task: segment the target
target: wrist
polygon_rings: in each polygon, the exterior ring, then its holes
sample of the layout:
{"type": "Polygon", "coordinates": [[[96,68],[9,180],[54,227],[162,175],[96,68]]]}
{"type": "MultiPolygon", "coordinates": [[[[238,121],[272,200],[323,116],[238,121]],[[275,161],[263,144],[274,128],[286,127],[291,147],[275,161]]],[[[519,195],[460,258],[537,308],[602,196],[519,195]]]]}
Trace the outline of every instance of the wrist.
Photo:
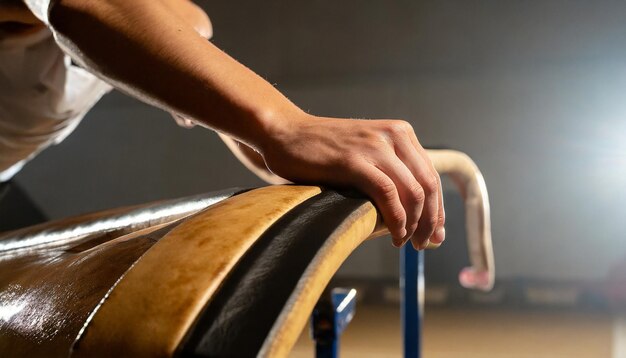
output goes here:
{"type": "Polygon", "coordinates": [[[258,124],[258,131],[251,139],[251,146],[256,149],[259,153],[263,154],[270,150],[275,149],[289,142],[289,138],[292,138],[295,133],[297,133],[302,123],[310,121],[313,116],[301,110],[301,109],[293,105],[293,108],[281,111],[264,111],[256,115],[256,120],[258,124]]]}

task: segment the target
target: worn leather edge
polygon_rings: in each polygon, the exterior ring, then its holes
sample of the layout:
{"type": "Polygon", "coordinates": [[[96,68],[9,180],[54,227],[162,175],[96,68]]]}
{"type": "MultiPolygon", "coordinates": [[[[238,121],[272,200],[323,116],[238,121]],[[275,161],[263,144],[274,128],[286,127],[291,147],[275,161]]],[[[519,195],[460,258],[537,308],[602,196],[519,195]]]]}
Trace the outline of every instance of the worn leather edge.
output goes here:
{"type": "Polygon", "coordinates": [[[377,213],[375,207],[368,201],[362,205],[356,210],[335,230],[315,256],[309,265],[273,326],[258,355],[260,357],[286,357],[290,352],[307,322],[316,303],[330,280],[345,260],[361,243],[367,239],[374,230],[377,219],[377,213]]]}
{"type": "Polygon", "coordinates": [[[272,186],[244,193],[216,204],[179,225],[144,254],[126,274],[109,294],[108,299],[104,301],[70,354],[77,357],[116,356],[168,356],[172,355],[195,318],[219,286],[230,270],[261,234],[284,214],[303,201],[321,192],[318,187],[284,186],[272,186]]]}
{"type": "MultiPolygon", "coordinates": [[[[162,233],[163,237],[165,235],[178,225],[185,219],[181,218],[172,222],[168,222],[145,228],[129,234],[120,237],[103,244],[106,245],[116,241],[133,239],[144,235],[162,233]]],[[[108,290],[97,304],[92,310],[87,318],[84,322],[73,343],[69,350],[70,354],[74,347],[81,338],[89,325],[100,308],[108,298],[111,293],[123,278],[125,277],[126,273],[130,271],[143,255],[143,253],[137,260],[130,265],[130,266],[117,280],[108,290]]]]}

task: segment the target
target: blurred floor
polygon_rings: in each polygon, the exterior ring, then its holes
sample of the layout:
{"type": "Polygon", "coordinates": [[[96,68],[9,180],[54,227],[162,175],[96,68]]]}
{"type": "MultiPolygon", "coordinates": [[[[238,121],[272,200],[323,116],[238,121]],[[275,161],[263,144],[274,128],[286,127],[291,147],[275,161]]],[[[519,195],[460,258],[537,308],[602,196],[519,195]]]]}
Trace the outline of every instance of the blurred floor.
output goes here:
{"type": "MultiPolygon", "coordinates": [[[[614,319],[609,314],[601,313],[554,311],[510,311],[499,309],[456,309],[428,308],[426,313],[424,339],[424,357],[429,358],[465,357],[470,358],[498,357],[569,358],[585,357],[594,358],[626,358],[625,342],[626,338],[626,319],[614,319]]],[[[346,357],[401,357],[401,341],[398,309],[384,306],[361,306],[357,310],[355,318],[343,336],[341,343],[341,356],[346,357]]],[[[308,326],[293,349],[291,357],[314,357],[312,341],[308,337],[308,326]]]]}

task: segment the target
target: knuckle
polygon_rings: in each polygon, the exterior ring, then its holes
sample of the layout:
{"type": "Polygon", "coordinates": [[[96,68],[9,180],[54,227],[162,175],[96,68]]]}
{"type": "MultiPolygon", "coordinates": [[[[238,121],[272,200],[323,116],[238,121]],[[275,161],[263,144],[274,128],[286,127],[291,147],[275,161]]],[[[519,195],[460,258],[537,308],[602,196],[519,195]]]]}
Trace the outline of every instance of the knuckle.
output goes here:
{"type": "Polygon", "coordinates": [[[377,193],[379,196],[380,205],[384,207],[382,211],[385,213],[385,221],[390,229],[399,229],[405,226],[407,218],[404,210],[399,201],[399,199],[395,185],[392,181],[379,178],[375,184],[377,193]]]}
{"type": "Polygon", "coordinates": [[[414,130],[412,124],[407,121],[403,121],[405,120],[399,122],[401,123],[401,124],[405,133],[414,133],[414,130]]]}
{"type": "Polygon", "coordinates": [[[411,191],[412,197],[415,202],[415,203],[419,203],[424,202],[426,198],[426,194],[424,188],[418,184],[416,184],[414,188],[411,189],[411,191]]]}
{"type": "Polygon", "coordinates": [[[388,129],[392,134],[397,135],[405,135],[413,131],[412,125],[408,122],[403,120],[395,120],[390,123],[388,129]]]}
{"type": "Polygon", "coordinates": [[[380,196],[384,198],[386,202],[393,201],[397,196],[397,189],[392,181],[382,179],[378,179],[375,184],[376,185],[376,189],[380,196]]]}
{"type": "Polygon", "coordinates": [[[438,191],[439,187],[439,181],[436,175],[431,175],[424,181],[423,186],[424,190],[429,194],[435,193],[438,191]]]}
{"type": "Polygon", "coordinates": [[[389,213],[387,218],[388,222],[387,225],[391,228],[399,229],[404,227],[406,223],[406,216],[404,211],[400,208],[393,208],[395,209],[391,209],[389,213]]]}

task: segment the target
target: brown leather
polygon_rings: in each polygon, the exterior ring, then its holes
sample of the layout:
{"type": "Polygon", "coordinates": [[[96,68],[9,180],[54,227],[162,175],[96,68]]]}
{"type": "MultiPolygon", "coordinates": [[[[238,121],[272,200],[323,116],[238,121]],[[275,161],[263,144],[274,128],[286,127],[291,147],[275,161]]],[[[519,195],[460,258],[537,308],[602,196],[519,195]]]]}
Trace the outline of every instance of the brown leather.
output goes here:
{"type": "MultiPolygon", "coordinates": [[[[180,349],[192,326],[202,335],[205,330],[194,325],[218,292],[229,286],[244,255],[248,264],[266,266],[261,272],[271,268],[279,275],[294,267],[289,260],[300,261],[297,269],[290,273],[290,278],[278,276],[271,279],[280,284],[281,298],[274,302],[276,310],[267,312],[265,328],[255,332],[255,352],[265,356],[284,356],[289,352],[317,299],[338,267],[353,250],[374,231],[377,219],[376,209],[365,198],[348,199],[329,191],[322,196],[318,187],[274,186],[255,190],[221,202],[187,219],[175,219],[154,208],[125,209],[88,216],[88,224],[82,218],[53,223],[5,236],[3,243],[14,245],[0,256],[0,353],[11,356],[112,356],[171,356],[180,349]],[[250,259],[250,249],[259,249],[259,238],[279,246],[271,246],[264,260],[250,259]],[[124,219],[131,219],[129,227],[122,226],[124,219]],[[109,238],[128,231],[133,232],[113,239],[109,238]],[[27,238],[25,243],[15,238],[27,238]]],[[[268,284],[266,299],[274,293],[268,284]]],[[[237,306],[243,296],[228,303],[237,306]]],[[[255,295],[244,295],[254,301],[255,295]]],[[[170,206],[161,204],[161,210],[170,206]]]]}
{"type": "Polygon", "coordinates": [[[178,225],[183,218],[231,195],[238,190],[230,190],[181,199],[101,212],[49,223],[5,234],[0,239],[0,356],[67,356],[73,343],[92,312],[120,278],[151,246],[170,230],[178,225]]]}
{"type": "Polygon", "coordinates": [[[365,240],[379,234],[377,209],[365,198],[345,196],[330,191],[320,194],[319,187],[273,186],[250,191],[222,201],[190,217],[195,209],[173,214],[166,205],[158,210],[149,209],[138,215],[145,208],[102,215],[86,224],[57,223],[35,228],[36,233],[22,232],[0,241],[0,356],[117,356],[227,355],[287,356],[313,307],[330,279],[349,254],[365,240]],[[250,350],[239,350],[238,345],[253,337],[255,344],[250,350]],[[262,315],[263,325],[259,330],[254,320],[262,315]],[[268,300],[274,305],[270,311],[268,300]]]}
{"type": "Polygon", "coordinates": [[[73,350],[73,355],[81,357],[113,356],[172,356],[195,319],[226,277],[244,254],[271,225],[303,201],[319,193],[320,189],[316,187],[286,186],[271,186],[247,192],[221,202],[188,220],[173,230],[149,250],[122,279],[97,311],[73,350]]]}
{"type": "Polygon", "coordinates": [[[308,319],[314,304],[340,264],[373,230],[376,222],[376,211],[366,198],[360,196],[346,195],[331,191],[325,191],[297,206],[268,229],[230,272],[218,291],[214,294],[179,348],[180,356],[227,357],[286,356],[308,319]]]}
{"type": "Polygon", "coordinates": [[[182,198],[108,210],[49,222],[10,232],[0,233],[0,255],[15,255],[25,252],[46,249],[61,249],[86,243],[92,246],[135,231],[144,228],[176,220],[197,212],[238,192],[243,190],[236,188],[182,198]]]}
{"type": "Polygon", "coordinates": [[[70,348],[92,310],[130,266],[163,235],[164,231],[155,231],[130,238],[122,237],[81,252],[63,252],[55,251],[32,254],[0,262],[0,306],[3,310],[4,319],[0,320],[0,350],[3,356],[67,356],[70,348]]]}

